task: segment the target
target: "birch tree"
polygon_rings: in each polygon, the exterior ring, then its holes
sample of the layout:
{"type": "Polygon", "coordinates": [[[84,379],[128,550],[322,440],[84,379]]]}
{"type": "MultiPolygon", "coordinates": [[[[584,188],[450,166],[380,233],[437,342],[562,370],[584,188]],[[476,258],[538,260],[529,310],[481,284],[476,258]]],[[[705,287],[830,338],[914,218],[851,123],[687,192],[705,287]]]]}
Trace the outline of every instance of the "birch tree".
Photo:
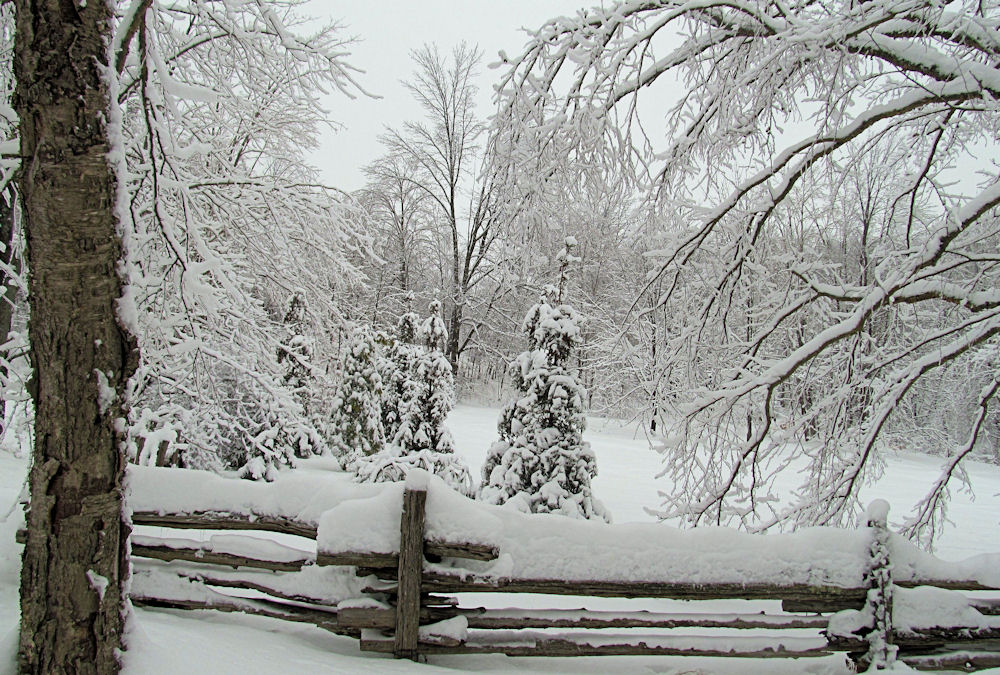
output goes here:
{"type": "Polygon", "coordinates": [[[942,521],[948,485],[962,474],[961,462],[982,445],[996,400],[1000,297],[997,293],[1000,181],[988,148],[996,148],[1000,50],[997,3],[959,2],[946,5],[908,0],[806,3],[627,0],[550,22],[534,33],[523,53],[507,59],[493,148],[528,188],[540,192],[553,172],[597,164],[631,177],[655,207],[683,226],[669,231],[644,288],[662,288],[653,305],[677,310],[660,370],[684,376],[662,396],[659,414],[670,428],[660,445],[672,487],[660,516],[698,523],[736,523],[753,530],[796,525],[845,523],[858,512],[858,490],[881,471],[880,455],[889,434],[918,396],[933,394],[930,379],[957,366],[977,372],[964,395],[968,405],[960,440],[935,449],[946,457],[942,472],[902,529],[911,536],[928,540],[942,521]],[[859,199],[844,190],[876,157],[884,162],[877,205],[884,225],[875,237],[859,199]],[[846,241],[863,253],[855,265],[815,247],[832,227],[847,228],[846,241]],[[795,461],[805,467],[803,483],[789,501],[775,498],[773,478],[795,461]],[[782,223],[804,227],[810,243],[795,249],[782,240],[782,223]],[[813,394],[792,393],[798,414],[789,420],[786,395],[795,382],[812,384],[813,394]],[[675,92],[662,116],[664,108],[646,99],[656,91],[675,92]]]}

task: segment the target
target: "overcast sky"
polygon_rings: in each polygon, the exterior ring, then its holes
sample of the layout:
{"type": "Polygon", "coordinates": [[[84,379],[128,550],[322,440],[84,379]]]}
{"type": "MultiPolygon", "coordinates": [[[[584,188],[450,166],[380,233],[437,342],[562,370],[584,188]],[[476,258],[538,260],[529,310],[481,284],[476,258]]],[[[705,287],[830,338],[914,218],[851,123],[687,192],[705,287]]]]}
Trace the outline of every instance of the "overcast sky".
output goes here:
{"type": "Polygon", "coordinates": [[[445,54],[463,40],[480,47],[484,55],[479,81],[479,113],[484,116],[491,113],[490,97],[497,72],[486,67],[497,60],[497,52],[502,49],[512,56],[519,53],[527,38],[521,27],[536,28],[552,17],[574,14],[578,8],[600,4],[595,0],[382,0],[375,2],[364,0],[312,0],[304,9],[315,17],[341,21],[345,26],[345,33],[360,39],[352,48],[351,63],[366,72],[358,76],[359,82],[380,99],[350,99],[338,94],[323,99],[331,118],[344,126],[340,131],[327,134],[311,159],[321,170],[323,182],[348,191],[363,187],[364,180],[361,168],[382,154],[377,139],[386,126],[397,126],[406,120],[417,118],[421,113],[399,81],[410,76],[413,70],[409,52],[427,43],[436,43],[445,54]]]}

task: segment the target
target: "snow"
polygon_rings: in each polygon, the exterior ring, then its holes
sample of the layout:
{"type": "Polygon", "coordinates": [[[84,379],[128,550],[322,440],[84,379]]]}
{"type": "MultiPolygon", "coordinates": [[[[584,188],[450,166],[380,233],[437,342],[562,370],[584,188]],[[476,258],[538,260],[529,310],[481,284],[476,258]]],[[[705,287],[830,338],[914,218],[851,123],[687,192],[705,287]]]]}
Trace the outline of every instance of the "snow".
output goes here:
{"type": "MultiPolygon", "coordinates": [[[[352,673],[454,672],[529,673],[684,672],[732,674],[754,672],[763,664],[768,672],[844,675],[848,672],[841,655],[804,660],[753,661],[696,657],[651,657],[509,658],[498,655],[433,656],[428,664],[416,664],[358,651],[358,642],[311,626],[260,617],[205,611],[174,611],[139,607],[133,612],[124,673],[147,674],[186,672],[245,675],[281,672],[352,673]]],[[[327,459],[305,460],[298,471],[280,471],[273,484],[225,479],[206,472],[129,467],[134,510],[229,511],[295,519],[316,524],[322,533],[330,533],[321,515],[332,508],[347,516],[346,523],[372,522],[375,535],[345,525],[339,534],[358,546],[377,537],[382,552],[392,552],[398,545],[402,484],[360,485],[352,482],[327,459]],[[165,471],[172,471],[170,482],[156,480],[165,471]]],[[[631,426],[591,417],[585,438],[592,444],[599,470],[594,486],[622,525],[608,526],[552,516],[533,517],[561,525],[556,543],[565,559],[546,576],[592,571],[575,559],[594,532],[625,530],[661,537],[660,561],[653,559],[653,542],[639,548],[646,562],[664,569],[684,567],[683,555],[669,546],[728,546],[734,540],[787,542],[771,551],[761,545],[741,562],[733,552],[714,551],[716,561],[731,573],[778,558],[794,562],[797,549],[816,543],[826,552],[837,547],[819,540],[822,530],[765,539],[713,528],[699,534],[658,526],[644,508],[658,504],[657,491],[670,489],[654,477],[661,464],[641,433],[631,426]]],[[[1000,538],[1000,468],[972,461],[967,467],[977,496],[955,491],[949,514],[954,522],[939,541],[938,554],[948,560],[969,558],[956,566],[890,540],[896,579],[922,572],[996,575],[1000,560],[990,555],[1000,538]]],[[[516,560],[538,545],[516,531],[526,523],[524,515],[498,507],[458,508],[465,499],[439,489],[439,480],[429,480],[427,529],[436,536],[466,539],[474,534],[499,543],[504,561],[462,564],[496,572],[538,572],[538,564],[516,560]]],[[[211,572],[215,578],[245,578],[293,594],[317,598],[346,607],[369,606],[361,591],[371,579],[354,576],[352,568],[307,566],[296,574],[222,568],[211,572]]],[[[677,613],[691,611],[704,615],[774,611],[778,604],[729,600],[690,604],[678,601],[565,598],[511,594],[498,599],[513,615],[525,610],[568,609],[677,613]]],[[[890,504],[889,523],[903,518],[939,470],[940,458],[903,453],[889,456],[886,477],[863,495],[867,502],[879,497],[890,504]]],[[[17,507],[0,526],[0,611],[0,672],[12,672],[17,641],[19,547],[13,544],[14,531],[24,522],[17,507]]],[[[476,470],[496,433],[497,409],[458,405],[449,418],[459,456],[476,470]]],[[[957,595],[945,590],[895,589],[898,625],[918,626],[917,617],[941,617],[941,622],[970,617],[957,595]]],[[[27,460],[0,450],[0,506],[14,505],[20,493],[27,460]]],[[[197,576],[196,564],[149,561],[137,566],[135,581],[141,586],[145,575],[166,571],[197,576]]],[[[596,557],[609,563],[615,538],[609,534],[597,538],[596,557]]],[[[619,555],[622,576],[640,578],[646,571],[619,555]]],[[[764,642],[765,633],[742,631],[729,633],[736,639],[764,642]]],[[[464,606],[483,605],[491,596],[471,593],[461,599],[464,606]]],[[[665,642],[673,633],[652,634],[651,628],[634,634],[665,642]]],[[[137,536],[170,535],[165,528],[143,528],[137,536]]],[[[612,639],[590,631],[582,638],[596,643],[612,639]]],[[[856,546],[854,533],[845,532],[842,544],[856,546]]],[[[227,543],[228,535],[212,535],[209,541],[227,543]]],[[[825,573],[791,567],[791,574],[825,573]]],[[[711,573],[685,569],[690,578],[711,573]]],[[[684,634],[701,635],[698,629],[680,629],[684,634]]],[[[789,475],[788,488],[796,484],[799,476],[789,475]]],[[[776,640],[792,647],[792,641],[781,636],[776,640]]],[[[808,631],[799,640],[816,640],[808,631]]],[[[187,583],[188,592],[201,592],[187,583]]]]}
{"type": "MultiPolygon", "coordinates": [[[[485,579],[511,578],[696,583],[818,584],[850,588],[862,587],[869,559],[870,534],[867,529],[805,528],[793,533],[756,535],[714,526],[683,530],[656,523],[630,523],[610,527],[598,522],[569,520],[557,515],[529,515],[512,508],[482,504],[459,495],[431,475],[427,499],[425,529],[428,539],[458,543],[465,542],[498,546],[500,558],[490,562],[455,561],[439,567],[439,571],[468,574],[485,579]]],[[[321,551],[332,553],[366,551],[389,553],[398,552],[402,484],[387,484],[380,495],[339,505],[322,516],[316,544],[321,551]],[[365,517],[366,528],[355,527],[360,517],[365,517]]],[[[1000,588],[1000,555],[979,555],[958,563],[944,561],[921,550],[898,535],[890,535],[895,580],[938,579],[969,579],[1000,588]]],[[[888,515],[888,502],[876,499],[868,515],[882,520],[888,515]]]]}
{"type": "Polygon", "coordinates": [[[180,588],[190,587],[184,579],[199,580],[204,576],[225,581],[245,581],[270,588],[285,595],[310,599],[320,605],[362,607],[361,601],[372,602],[370,598],[361,598],[364,588],[370,584],[368,577],[358,577],[350,567],[308,565],[295,573],[275,573],[270,571],[245,568],[235,570],[225,567],[214,568],[208,574],[205,567],[178,561],[167,563],[154,560],[143,560],[135,563],[132,581],[155,579],[157,585],[166,577],[173,583],[179,579],[183,583],[180,588]]]}
{"type": "Polygon", "coordinates": [[[178,538],[149,537],[133,533],[132,539],[133,545],[164,546],[174,549],[194,549],[202,553],[217,553],[262,560],[281,562],[293,562],[303,560],[306,556],[301,550],[282,545],[272,540],[246,535],[213,535],[207,541],[178,538]]]}
{"type": "Polygon", "coordinates": [[[893,592],[893,628],[898,631],[934,628],[950,628],[965,627],[974,629],[987,628],[1000,628],[1000,616],[985,616],[969,606],[967,599],[963,593],[931,587],[895,588],[893,592]]]}
{"type": "Polygon", "coordinates": [[[287,471],[279,472],[274,482],[235,481],[207,471],[156,468],[129,465],[127,481],[130,507],[135,511],[186,513],[209,511],[294,519],[307,524],[316,524],[321,514],[342,502],[371,496],[379,492],[378,486],[357,484],[344,480],[330,480],[335,474],[327,460],[320,459],[317,470],[308,472],[287,471]],[[170,476],[168,480],[160,480],[165,474],[170,476]]]}
{"type": "Polygon", "coordinates": [[[430,480],[430,474],[426,471],[422,469],[412,469],[407,475],[405,481],[405,489],[411,491],[427,491],[430,480]]]}
{"type": "Polygon", "coordinates": [[[325,551],[390,553],[399,551],[399,517],[402,507],[403,483],[373,484],[378,492],[375,496],[345,502],[323,513],[319,521],[317,544],[319,549],[325,551]],[[320,546],[319,541],[327,542],[328,546],[320,546]],[[365,527],[358,527],[359,523],[365,523],[365,527]]]}
{"type": "MultiPolygon", "coordinates": [[[[716,636],[700,638],[688,635],[635,634],[609,634],[592,630],[585,632],[560,632],[559,637],[578,644],[596,647],[616,645],[644,645],[654,648],[723,652],[772,650],[781,648],[798,651],[824,648],[827,643],[823,637],[778,637],[737,635],[720,639],[716,636]]],[[[554,638],[553,634],[537,631],[470,631],[468,640],[481,644],[520,646],[529,646],[537,641],[554,638]]]]}
{"type": "Polygon", "coordinates": [[[468,629],[468,619],[464,616],[456,616],[456,617],[420,627],[418,633],[420,641],[450,641],[463,642],[467,640],[469,636],[468,629]]]}
{"type": "Polygon", "coordinates": [[[88,581],[97,593],[101,601],[103,601],[109,582],[107,578],[97,573],[92,570],[88,570],[86,574],[88,581]]]}
{"type": "MultiPolygon", "coordinates": [[[[652,523],[633,523],[610,527],[598,522],[569,520],[557,515],[528,515],[509,509],[473,503],[464,504],[434,484],[428,496],[426,529],[428,538],[498,545],[502,557],[492,564],[462,561],[461,565],[486,578],[514,577],[518,578],[696,583],[714,582],[751,583],[808,582],[847,587],[860,587],[867,559],[867,539],[855,532],[814,527],[792,534],[763,537],[721,528],[680,530],[652,523]]],[[[326,546],[321,529],[320,547],[326,546]]]]}
{"type": "Polygon", "coordinates": [[[94,371],[97,381],[97,398],[100,415],[104,415],[116,399],[116,393],[113,387],[110,386],[108,378],[103,371],[96,369],[94,371]]]}
{"type": "Polygon", "coordinates": [[[865,520],[870,524],[878,526],[885,526],[887,522],[890,505],[885,499],[876,499],[871,502],[866,512],[866,516],[865,520]]]}
{"type": "MultiPolygon", "coordinates": [[[[939,628],[990,629],[1000,629],[1000,617],[984,615],[969,605],[968,598],[961,592],[926,586],[913,588],[893,587],[893,629],[898,632],[926,630],[939,628]]],[[[828,628],[831,635],[847,637],[854,635],[870,622],[870,610],[843,610],[832,617],[828,628]]]]}

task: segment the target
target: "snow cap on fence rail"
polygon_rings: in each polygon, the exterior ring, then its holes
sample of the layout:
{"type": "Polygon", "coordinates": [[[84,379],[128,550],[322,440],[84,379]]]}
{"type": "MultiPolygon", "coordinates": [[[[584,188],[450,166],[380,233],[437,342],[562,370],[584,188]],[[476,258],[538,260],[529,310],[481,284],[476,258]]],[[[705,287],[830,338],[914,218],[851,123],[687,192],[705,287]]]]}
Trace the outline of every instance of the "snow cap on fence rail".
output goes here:
{"type": "MultiPolygon", "coordinates": [[[[615,525],[570,519],[560,515],[521,513],[512,508],[495,506],[473,501],[453,491],[436,476],[428,476],[425,535],[429,540],[497,546],[501,555],[493,562],[446,560],[439,571],[493,578],[592,580],[631,582],[801,584],[862,588],[870,562],[870,532],[829,527],[807,528],[791,533],[757,535],[711,526],[682,531],[659,523],[636,523],[615,525]]],[[[348,501],[322,516],[317,546],[326,553],[369,551],[383,553],[398,552],[403,484],[382,484],[383,493],[368,499],[348,501]]],[[[1000,556],[981,556],[962,562],[945,562],[923,551],[893,532],[889,539],[896,581],[966,579],[1000,587],[1000,556]]],[[[887,504],[879,499],[867,516],[887,516],[887,504]]]]}
{"type": "Polygon", "coordinates": [[[890,506],[886,500],[882,499],[875,499],[869,505],[866,511],[866,521],[869,526],[878,527],[886,527],[887,523],[888,514],[890,506]]]}
{"type": "MultiPolygon", "coordinates": [[[[867,567],[869,534],[833,528],[807,528],[796,533],[759,536],[722,528],[675,529],[662,524],[638,523],[611,526],[554,515],[530,515],[473,501],[449,489],[441,479],[422,472],[427,489],[426,538],[442,541],[498,546],[501,558],[492,563],[461,562],[462,567],[475,574],[528,578],[597,579],[632,581],[799,583],[819,583],[850,587],[860,586],[867,567]]],[[[403,483],[356,484],[340,472],[282,473],[276,482],[268,484],[232,479],[201,471],[130,466],[128,472],[129,502],[133,509],[171,513],[221,511],[253,517],[274,515],[319,525],[319,550],[331,553],[352,552],[397,553],[403,483]]],[[[1000,554],[981,555],[961,562],[941,561],[894,533],[889,540],[894,580],[975,580],[986,586],[1000,588],[1000,554]]],[[[866,513],[868,520],[886,520],[888,504],[877,499],[866,513]]]]}
{"type": "MultiPolygon", "coordinates": [[[[893,592],[893,629],[900,633],[909,633],[922,630],[981,630],[1000,629],[1000,617],[983,615],[972,606],[969,598],[963,592],[924,586],[914,588],[894,587],[893,592]]],[[[860,610],[844,610],[831,617],[826,633],[832,637],[853,638],[870,628],[873,620],[871,607],[860,610]]]]}
{"type": "MultiPolygon", "coordinates": [[[[307,472],[291,471],[279,472],[277,479],[270,483],[242,480],[199,470],[130,465],[127,469],[127,502],[132,510],[174,514],[195,513],[211,511],[236,515],[280,517],[307,524],[317,524],[321,514],[343,502],[377,495],[382,489],[377,485],[353,483],[341,472],[313,471],[307,472]]],[[[312,460],[314,467],[319,462],[312,460]]]]}
{"type": "Polygon", "coordinates": [[[405,481],[405,489],[408,491],[427,491],[430,479],[430,475],[425,469],[413,468],[407,473],[405,481]]]}

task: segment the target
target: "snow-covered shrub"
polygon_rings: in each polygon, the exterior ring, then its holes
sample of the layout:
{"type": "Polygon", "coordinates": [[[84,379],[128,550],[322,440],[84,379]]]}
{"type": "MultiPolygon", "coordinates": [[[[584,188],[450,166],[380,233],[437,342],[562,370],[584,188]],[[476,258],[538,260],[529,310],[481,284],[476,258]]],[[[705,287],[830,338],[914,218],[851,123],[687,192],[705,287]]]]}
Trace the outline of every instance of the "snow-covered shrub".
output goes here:
{"type": "Polygon", "coordinates": [[[405,453],[398,445],[388,445],[380,452],[368,457],[363,458],[357,464],[357,481],[362,482],[392,482],[404,480],[409,471],[414,468],[422,469],[441,477],[448,485],[467,496],[473,496],[474,490],[469,470],[455,454],[439,452],[423,449],[414,453],[405,453]]]}
{"type": "Polygon", "coordinates": [[[182,467],[217,471],[236,470],[242,477],[272,479],[281,465],[294,466],[295,459],[324,451],[325,443],[313,425],[308,421],[301,404],[289,389],[268,374],[249,372],[244,368],[217,361],[206,360],[199,365],[205,371],[203,376],[211,381],[211,388],[168,388],[162,379],[145,364],[141,365],[132,384],[142,392],[130,413],[130,460],[141,464],[182,467]]]}
{"type": "Polygon", "coordinates": [[[375,343],[371,331],[360,327],[354,334],[344,359],[342,376],[333,404],[331,428],[338,454],[345,466],[351,467],[359,458],[375,454],[381,450],[385,442],[382,420],[381,401],[383,390],[383,382],[377,368],[375,343]]]}
{"type": "Polygon", "coordinates": [[[327,445],[310,410],[313,389],[322,389],[322,375],[310,367],[313,342],[303,303],[293,298],[284,309],[278,301],[266,307],[264,303],[248,304],[241,313],[184,313],[180,299],[165,290],[148,293],[165,306],[141,305],[139,310],[141,362],[130,385],[129,437],[128,458],[135,463],[215,470],[234,470],[248,478],[272,478],[280,465],[294,465],[294,459],[323,452],[327,445]]]}
{"type": "MultiPolygon", "coordinates": [[[[511,363],[511,373],[518,394],[503,409],[498,424],[499,440],[490,447],[483,469],[479,498],[491,504],[509,504],[522,510],[538,513],[559,513],[579,518],[602,518],[610,523],[610,515],[592,493],[591,480],[596,474],[596,461],[589,444],[582,439],[586,424],[584,406],[585,390],[578,382],[569,364],[573,348],[580,340],[579,324],[573,308],[565,304],[551,305],[544,295],[528,312],[522,326],[529,346],[511,363]]],[[[558,298],[562,293],[551,287],[546,294],[558,298]]]]}

